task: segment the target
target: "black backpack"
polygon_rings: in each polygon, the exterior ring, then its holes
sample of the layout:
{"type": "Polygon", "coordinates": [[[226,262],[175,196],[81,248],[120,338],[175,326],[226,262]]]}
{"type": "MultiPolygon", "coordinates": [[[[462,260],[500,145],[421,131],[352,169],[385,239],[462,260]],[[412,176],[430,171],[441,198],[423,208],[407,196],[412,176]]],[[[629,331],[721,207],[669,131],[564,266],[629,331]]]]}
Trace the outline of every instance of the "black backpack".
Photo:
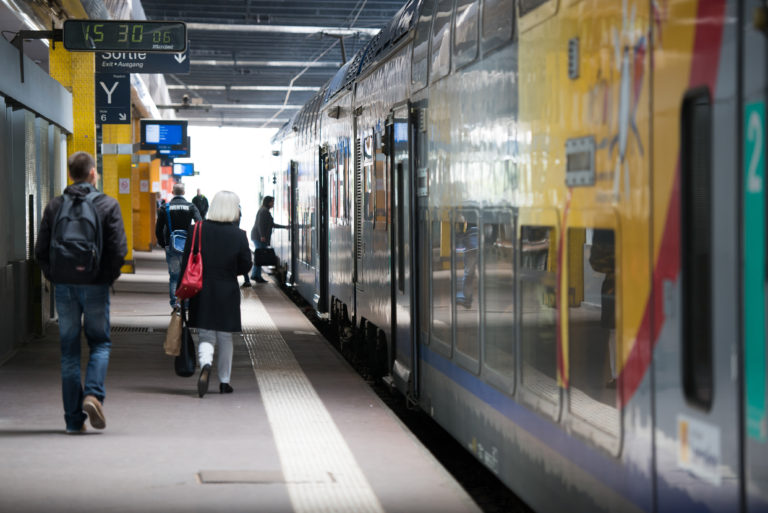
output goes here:
{"type": "Polygon", "coordinates": [[[102,250],[102,235],[101,222],[94,206],[94,199],[102,193],[91,191],[85,197],[63,194],[63,203],[54,221],[49,255],[51,279],[54,283],[71,284],[88,284],[93,282],[99,273],[102,250]]]}

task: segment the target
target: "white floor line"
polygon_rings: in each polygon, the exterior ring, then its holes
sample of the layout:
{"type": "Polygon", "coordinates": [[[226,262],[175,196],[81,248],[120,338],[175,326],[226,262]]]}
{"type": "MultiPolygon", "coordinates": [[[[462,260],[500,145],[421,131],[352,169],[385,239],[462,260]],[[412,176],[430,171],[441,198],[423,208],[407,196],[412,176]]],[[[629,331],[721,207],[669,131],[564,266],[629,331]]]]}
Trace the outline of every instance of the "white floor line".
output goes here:
{"type": "Polygon", "coordinates": [[[243,338],[248,349],[260,391],[279,454],[293,508],[296,513],[366,513],[378,513],[384,511],[333,420],[260,301],[255,297],[243,302],[243,309],[249,311],[247,317],[255,321],[243,327],[243,338]]]}

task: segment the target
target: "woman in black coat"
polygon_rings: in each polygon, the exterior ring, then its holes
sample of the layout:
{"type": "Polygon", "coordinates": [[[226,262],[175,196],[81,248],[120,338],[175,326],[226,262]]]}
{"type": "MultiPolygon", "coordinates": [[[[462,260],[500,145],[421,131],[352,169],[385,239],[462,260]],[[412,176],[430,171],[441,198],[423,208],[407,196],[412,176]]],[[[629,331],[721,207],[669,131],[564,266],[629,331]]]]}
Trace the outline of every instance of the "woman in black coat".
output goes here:
{"type": "MultiPolygon", "coordinates": [[[[246,233],[233,224],[240,216],[239,198],[234,192],[222,191],[216,194],[211,203],[207,218],[201,227],[201,248],[203,268],[203,285],[201,291],[189,301],[189,326],[197,327],[199,336],[198,357],[201,370],[198,382],[198,393],[202,398],[208,390],[208,384],[215,346],[218,345],[217,369],[221,393],[231,393],[230,379],[233,350],[233,333],[241,332],[240,293],[237,277],[250,269],[252,260],[246,233]]],[[[182,262],[182,276],[188,261],[192,245],[194,227],[190,228],[182,262]]]]}

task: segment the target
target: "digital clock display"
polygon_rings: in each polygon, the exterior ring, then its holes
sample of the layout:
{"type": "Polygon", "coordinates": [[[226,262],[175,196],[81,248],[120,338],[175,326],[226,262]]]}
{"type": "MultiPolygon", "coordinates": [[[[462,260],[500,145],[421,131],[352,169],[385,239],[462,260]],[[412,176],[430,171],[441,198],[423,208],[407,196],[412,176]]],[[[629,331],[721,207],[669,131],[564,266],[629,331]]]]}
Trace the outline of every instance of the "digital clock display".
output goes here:
{"type": "Polygon", "coordinates": [[[120,20],[65,20],[63,28],[63,46],[70,51],[90,51],[97,52],[120,51],[164,52],[183,53],[186,49],[187,41],[186,26],[183,22],[120,20]]]}

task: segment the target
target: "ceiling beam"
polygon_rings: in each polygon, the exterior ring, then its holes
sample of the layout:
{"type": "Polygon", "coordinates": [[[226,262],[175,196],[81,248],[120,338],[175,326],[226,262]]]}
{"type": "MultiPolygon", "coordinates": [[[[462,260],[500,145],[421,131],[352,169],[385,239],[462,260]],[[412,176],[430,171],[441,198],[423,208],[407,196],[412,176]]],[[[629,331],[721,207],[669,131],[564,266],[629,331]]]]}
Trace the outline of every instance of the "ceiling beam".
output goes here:
{"type": "Polygon", "coordinates": [[[228,90],[233,91],[298,91],[308,91],[312,92],[320,90],[320,87],[314,86],[252,86],[234,85],[230,86],[222,85],[182,85],[170,84],[166,87],[170,90],[197,90],[220,91],[224,91],[228,90]]]}
{"type": "Polygon", "coordinates": [[[320,61],[316,62],[298,61],[280,61],[278,60],[272,61],[221,59],[191,59],[189,63],[193,66],[233,66],[242,67],[246,66],[259,67],[290,67],[313,68],[340,68],[339,61],[320,61]]]}
{"type": "Polygon", "coordinates": [[[304,105],[259,104],[190,104],[180,103],[176,104],[156,105],[158,109],[198,110],[224,109],[231,110],[297,110],[301,109],[304,105]]]}
{"type": "Polygon", "coordinates": [[[291,34],[324,34],[338,36],[355,36],[364,35],[372,37],[380,31],[380,28],[356,28],[334,27],[306,26],[263,25],[227,24],[203,23],[196,23],[186,23],[187,29],[193,31],[197,30],[204,31],[220,31],[225,32],[230,31],[291,34]]]}

